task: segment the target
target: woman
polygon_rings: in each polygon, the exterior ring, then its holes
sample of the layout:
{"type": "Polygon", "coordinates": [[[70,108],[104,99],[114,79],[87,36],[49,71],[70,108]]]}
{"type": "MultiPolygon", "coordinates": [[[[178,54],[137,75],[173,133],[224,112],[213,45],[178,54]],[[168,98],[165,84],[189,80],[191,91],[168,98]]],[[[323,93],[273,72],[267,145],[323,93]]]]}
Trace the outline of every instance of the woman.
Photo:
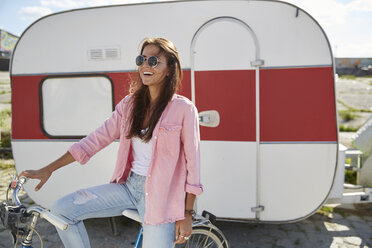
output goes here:
{"type": "Polygon", "coordinates": [[[110,118],[105,121],[103,125],[69,148],[68,152],[55,161],[39,170],[30,170],[24,171],[19,175],[41,180],[34,190],[38,190],[43,186],[54,171],[74,161],[84,164],[96,153],[116,139],[120,139],[117,161],[111,183],[77,191],[62,198],[52,205],[51,211],[65,220],[70,225],[67,231],[58,231],[65,247],[90,247],[88,235],[82,221],[88,218],[117,216],[121,215],[124,209],[137,209],[142,220],[144,229],[143,248],[162,248],[173,247],[175,243],[184,243],[191,234],[193,207],[196,195],[202,194],[203,189],[200,183],[199,134],[198,117],[196,107],[186,98],[175,94],[182,79],[182,72],[177,49],[169,40],[162,38],[148,38],[142,43],[141,54],[135,59],[138,67],[138,77],[132,88],[132,94],[125,97],[116,107],[110,118]]]}

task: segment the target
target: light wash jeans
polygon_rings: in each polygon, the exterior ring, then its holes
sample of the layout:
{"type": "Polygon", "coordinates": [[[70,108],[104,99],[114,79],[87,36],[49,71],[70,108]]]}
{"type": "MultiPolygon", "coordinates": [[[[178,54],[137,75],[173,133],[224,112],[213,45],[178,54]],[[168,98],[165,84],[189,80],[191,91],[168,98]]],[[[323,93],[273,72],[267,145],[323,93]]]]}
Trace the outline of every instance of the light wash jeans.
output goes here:
{"type": "MultiPolygon", "coordinates": [[[[50,211],[59,216],[69,224],[69,228],[65,231],[62,231],[57,228],[58,233],[63,243],[66,248],[89,248],[90,244],[87,232],[83,223],[83,219],[117,216],[122,215],[122,211],[126,209],[137,209],[143,222],[145,207],[145,198],[144,194],[146,177],[132,173],[125,184],[120,184],[112,183],[80,190],[64,197],[55,202],[50,211]]],[[[175,239],[175,222],[158,225],[143,225],[143,248],[173,248],[175,239]]]]}

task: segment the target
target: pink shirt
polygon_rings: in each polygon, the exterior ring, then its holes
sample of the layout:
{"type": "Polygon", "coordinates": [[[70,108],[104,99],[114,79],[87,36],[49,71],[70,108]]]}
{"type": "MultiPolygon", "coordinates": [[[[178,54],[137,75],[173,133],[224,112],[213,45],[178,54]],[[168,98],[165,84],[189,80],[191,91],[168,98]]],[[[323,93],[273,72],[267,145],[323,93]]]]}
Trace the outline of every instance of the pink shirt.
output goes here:
{"type": "MultiPolygon", "coordinates": [[[[197,110],[191,101],[184,97],[179,95],[174,95],[163,112],[153,132],[152,141],[152,158],[150,163],[146,180],[145,195],[145,210],[144,223],[154,225],[177,221],[184,218],[185,198],[185,191],[199,196],[203,192],[203,188],[200,182],[200,145],[199,122],[197,110]]],[[[132,97],[128,95],[118,103],[113,113],[101,126],[84,138],[70,147],[68,150],[79,164],[85,164],[92,156],[115,140],[120,138],[120,143],[117,158],[116,166],[111,181],[115,183],[124,183],[128,176],[133,158],[131,154],[131,140],[126,138],[131,123],[128,120],[132,104],[132,97]]]]}

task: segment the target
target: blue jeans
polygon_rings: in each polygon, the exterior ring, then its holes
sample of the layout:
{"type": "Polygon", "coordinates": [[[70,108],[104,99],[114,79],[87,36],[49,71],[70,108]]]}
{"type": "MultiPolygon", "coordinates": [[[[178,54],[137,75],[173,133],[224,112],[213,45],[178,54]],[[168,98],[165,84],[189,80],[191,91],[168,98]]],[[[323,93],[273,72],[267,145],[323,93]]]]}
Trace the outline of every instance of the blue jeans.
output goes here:
{"type": "MultiPolygon", "coordinates": [[[[145,185],[146,177],[132,173],[125,184],[119,184],[113,183],[102,185],[80,190],[74,193],[68,195],[60,199],[53,204],[51,211],[63,219],[69,224],[69,228],[65,231],[57,230],[60,237],[63,243],[66,248],[85,248],[90,247],[90,244],[87,232],[83,223],[83,219],[117,216],[122,215],[122,211],[126,209],[137,209],[143,222],[145,210],[145,185]]],[[[175,235],[175,222],[158,225],[143,225],[143,248],[170,248],[174,247],[175,235]]]]}

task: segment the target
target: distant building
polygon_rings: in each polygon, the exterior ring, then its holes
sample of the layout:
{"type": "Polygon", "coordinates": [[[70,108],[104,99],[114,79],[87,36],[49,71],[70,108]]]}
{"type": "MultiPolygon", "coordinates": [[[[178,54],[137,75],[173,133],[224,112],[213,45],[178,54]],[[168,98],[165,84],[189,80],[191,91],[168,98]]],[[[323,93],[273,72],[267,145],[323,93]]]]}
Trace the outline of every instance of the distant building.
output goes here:
{"type": "Polygon", "coordinates": [[[6,71],[9,70],[9,64],[11,55],[17,42],[19,37],[16,36],[4,30],[0,29],[0,70],[6,71]]]}
{"type": "Polygon", "coordinates": [[[335,58],[336,68],[336,73],[339,75],[352,75],[359,76],[372,75],[372,58],[335,58]]]}

